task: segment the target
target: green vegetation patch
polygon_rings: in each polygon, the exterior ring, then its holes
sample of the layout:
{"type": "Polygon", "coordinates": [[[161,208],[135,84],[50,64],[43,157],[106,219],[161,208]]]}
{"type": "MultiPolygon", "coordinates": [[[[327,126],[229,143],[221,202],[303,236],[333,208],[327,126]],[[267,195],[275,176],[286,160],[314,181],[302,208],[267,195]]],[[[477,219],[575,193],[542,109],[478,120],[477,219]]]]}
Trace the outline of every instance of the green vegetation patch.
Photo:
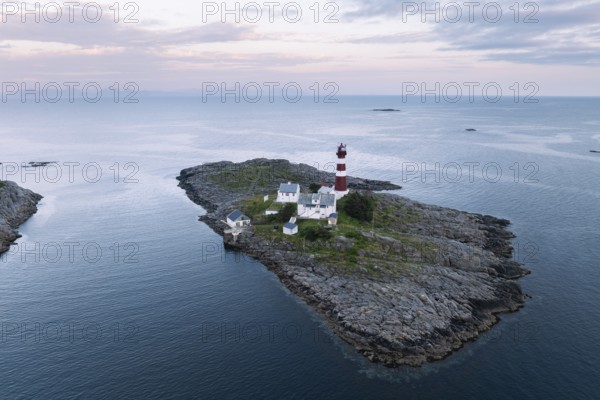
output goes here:
{"type": "Polygon", "coordinates": [[[303,229],[299,232],[300,236],[305,238],[310,241],[314,241],[321,240],[327,241],[334,236],[332,232],[329,228],[324,225],[320,225],[316,226],[303,226],[303,229]]]}
{"type": "Polygon", "coordinates": [[[260,187],[266,186],[273,181],[272,168],[268,165],[251,165],[240,167],[238,166],[227,169],[221,170],[216,173],[209,176],[210,181],[228,190],[237,191],[245,191],[250,190],[253,186],[260,187]]]}
{"type": "Polygon", "coordinates": [[[283,223],[287,223],[291,218],[297,214],[297,208],[298,210],[297,204],[293,203],[286,203],[281,209],[277,215],[276,215],[272,217],[277,217],[278,220],[283,223]]]}
{"type": "Polygon", "coordinates": [[[251,196],[251,197],[244,199],[241,203],[240,207],[242,212],[243,212],[254,221],[254,219],[262,217],[265,213],[268,208],[274,203],[272,199],[266,202],[264,200],[264,196],[251,196]]]}
{"type": "Polygon", "coordinates": [[[315,183],[311,183],[309,186],[309,191],[310,193],[314,193],[318,192],[321,188],[322,186],[319,184],[315,183]]]}
{"type": "Polygon", "coordinates": [[[279,186],[280,183],[291,181],[303,185],[307,185],[307,182],[320,182],[324,177],[319,171],[309,167],[300,165],[291,165],[283,163],[279,160],[274,160],[249,164],[233,165],[225,169],[209,173],[208,178],[211,182],[227,190],[237,192],[251,191],[257,193],[266,189],[270,190],[279,186]]]}
{"type": "Polygon", "coordinates": [[[240,208],[252,219],[256,234],[276,246],[280,244],[293,245],[293,249],[300,254],[311,254],[319,262],[336,272],[348,274],[359,274],[376,279],[385,279],[406,274],[422,265],[429,265],[437,260],[439,253],[438,246],[419,235],[418,228],[412,225],[423,218],[422,213],[408,205],[398,202],[389,202],[383,197],[369,193],[358,193],[354,196],[349,195],[338,201],[338,226],[329,226],[328,220],[298,220],[299,234],[291,236],[283,234],[283,224],[297,212],[295,204],[279,204],[271,200],[264,202],[264,196],[253,196],[242,201],[240,208]],[[265,216],[265,210],[278,208],[279,215],[265,216]],[[355,213],[359,206],[366,207],[367,213],[355,213]],[[370,220],[364,220],[371,212],[370,220]]]}
{"type": "Polygon", "coordinates": [[[361,222],[368,222],[372,221],[374,216],[375,200],[371,193],[353,191],[346,196],[339,202],[338,207],[344,210],[347,215],[361,222]]]}

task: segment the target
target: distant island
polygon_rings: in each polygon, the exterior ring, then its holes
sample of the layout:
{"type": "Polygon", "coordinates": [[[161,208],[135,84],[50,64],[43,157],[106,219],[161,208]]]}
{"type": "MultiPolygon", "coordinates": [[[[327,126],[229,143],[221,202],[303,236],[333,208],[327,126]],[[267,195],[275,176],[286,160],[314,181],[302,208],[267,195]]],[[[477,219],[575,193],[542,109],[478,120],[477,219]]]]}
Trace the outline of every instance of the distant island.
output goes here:
{"type": "Polygon", "coordinates": [[[373,111],[378,112],[399,112],[402,110],[388,108],[386,109],[373,109],[373,111]]]}
{"type": "MultiPolygon", "coordinates": [[[[36,168],[43,167],[54,164],[55,164],[59,163],[55,161],[43,161],[39,162],[37,161],[35,162],[30,162],[26,164],[24,163],[21,164],[22,167],[27,167],[36,168]]],[[[0,162],[0,166],[1,165],[4,163],[0,162]]]]}
{"type": "Polygon", "coordinates": [[[221,162],[211,163],[183,170],[177,179],[191,200],[205,208],[207,213],[199,218],[224,238],[225,246],[245,253],[257,259],[278,276],[283,284],[324,316],[332,330],[370,360],[391,367],[403,365],[419,366],[426,362],[443,359],[496,324],[498,313],[517,311],[524,304],[525,294],[514,280],[529,273],[512,259],[511,234],[506,228],[510,221],[420,203],[394,194],[374,192],[401,189],[392,183],[346,176],[344,164],[339,164],[337,173],[320,171],[306,164],[293,164],[286,160],[256,159],[241,163],[221,162]]]}
{"type": "Polygon", "coordinates": [[[29,167],[35,167],[33,168],[43,167],[55,164],[58,164],[58,162],[54,161],[41,161],[39,162],[30,162],[28,163],[29,167]]]}
{"type": "Polygon", "coordinates": [[[0,254],[8,250],[11,244],[21,236],[16,229],[33,215],[37,212],[37,205],[42,198],[42,196],[31,191],[20,187],[16,183],[9,181],[0,181],[0,254]]]}

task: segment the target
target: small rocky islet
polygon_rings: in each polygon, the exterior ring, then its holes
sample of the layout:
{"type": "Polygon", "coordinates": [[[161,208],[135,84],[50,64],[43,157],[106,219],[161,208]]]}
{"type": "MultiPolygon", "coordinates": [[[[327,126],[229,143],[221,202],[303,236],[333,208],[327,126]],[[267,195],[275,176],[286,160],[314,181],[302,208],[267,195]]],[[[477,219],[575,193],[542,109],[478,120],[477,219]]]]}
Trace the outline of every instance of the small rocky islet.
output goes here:
{"type": "Polygon", "coordinates": [[[369,194],[374,202],[373,221],[366,223],[355,220],[343,212],[343,198],[339,204],[339,224],[328,228],[327,237],[308,240],[301,233],[318,221],[299,221],[300,235],[286,236],[281,233],[281,224],[264,215],[265,195],[275,193],[280,183],[292,181],[307,189],[311,184],[334,183],[335,173],[325,172],[304,164],[293,164],[286,160],[257,159],[242,163],[220,162],[207,164],[183,170],[177,179],[189,198],[208,212],[199,218],[224,238],[225,246],[245,253],[257,259],[276,275],[287,288],[303,299],[323,316],[332,330],[371,361],[391,367],[404,365],[419,366],[427,362],[442,359],[491,328],[498,320],[498,313],[514,312],[524,305],[526,296],[516,279],[530,273],[512,259],[511,239],[515,236],[506,229],[510,221],[493,217],[424,204],[394,194],[378,192],[401,188],[389,182],[347,177],[348,189],[369,194]],[[236,238],[227,233],[227,226],[222,222],[230,212],[239,209],[253,218],[252,225],[236,238]]]}

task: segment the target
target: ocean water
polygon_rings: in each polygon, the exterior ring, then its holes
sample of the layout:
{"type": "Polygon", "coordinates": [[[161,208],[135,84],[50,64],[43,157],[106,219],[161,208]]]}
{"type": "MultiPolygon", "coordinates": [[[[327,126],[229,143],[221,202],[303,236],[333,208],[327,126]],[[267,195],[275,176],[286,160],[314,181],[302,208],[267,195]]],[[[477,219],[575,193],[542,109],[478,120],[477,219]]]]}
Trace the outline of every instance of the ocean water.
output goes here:
{"type": "Polygon", "coordinates": [[[600,399],[600,309],[600,206],[600,155],[588,152],[600,148],[600,98],[541,98],[539,104],[474,102],[457,104],[408,102],[396,97],[341,97],[338,104],[311,103],[207,104],[194,97],[140,96],[140,104],[87,103],[35,104],[8,103],[1,106],[0,179],[10,179],[45,196],[38,213],[20,229],[24,236],[0,261],[0,397],[8,399],[125,398],[153,399],[200,398],[344,399],[349,398],[398,399],[600,399]],[[175,179],[181,169],[206,162],[222,160],[241,161],[255,157],[284,158],[330,170],[338,141],[347,142],[349,174],[392,181],[404,187],[398,193],[423,202],[511,219],[516,258],[533,272],[519,281],[531,297],[520,312],[504,315],[492,330],[443,361],[416,368],[388,369],[369,363],[346,344],[331,335],[318,315],[283,287],[260,263],[222,248],[221,239],[196,219],[204,210],[189,201],[175,179]],[[20,165],[32,161],[58,161],[60,166],[31,170],[20,165]],[[378,114],[370,109],[392,107],[403,112],[378,114]]]}

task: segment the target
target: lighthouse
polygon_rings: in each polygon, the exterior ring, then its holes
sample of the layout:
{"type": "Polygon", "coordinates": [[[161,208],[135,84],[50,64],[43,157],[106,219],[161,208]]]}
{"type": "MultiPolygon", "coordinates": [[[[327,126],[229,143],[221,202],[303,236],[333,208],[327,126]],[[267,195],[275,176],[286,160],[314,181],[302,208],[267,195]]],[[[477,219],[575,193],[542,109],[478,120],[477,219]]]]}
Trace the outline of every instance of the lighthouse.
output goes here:
{"type": "Polygon", "coordinates": [[[338,160],[337,163],[337,167],[335,185],[335,190],[336,198],[340,199],[350,192],[347,190],[347,183],[346,162],[345,160],[347,153],[345,144],[341,143],[338,148],[337,155],[338,160]]]}

